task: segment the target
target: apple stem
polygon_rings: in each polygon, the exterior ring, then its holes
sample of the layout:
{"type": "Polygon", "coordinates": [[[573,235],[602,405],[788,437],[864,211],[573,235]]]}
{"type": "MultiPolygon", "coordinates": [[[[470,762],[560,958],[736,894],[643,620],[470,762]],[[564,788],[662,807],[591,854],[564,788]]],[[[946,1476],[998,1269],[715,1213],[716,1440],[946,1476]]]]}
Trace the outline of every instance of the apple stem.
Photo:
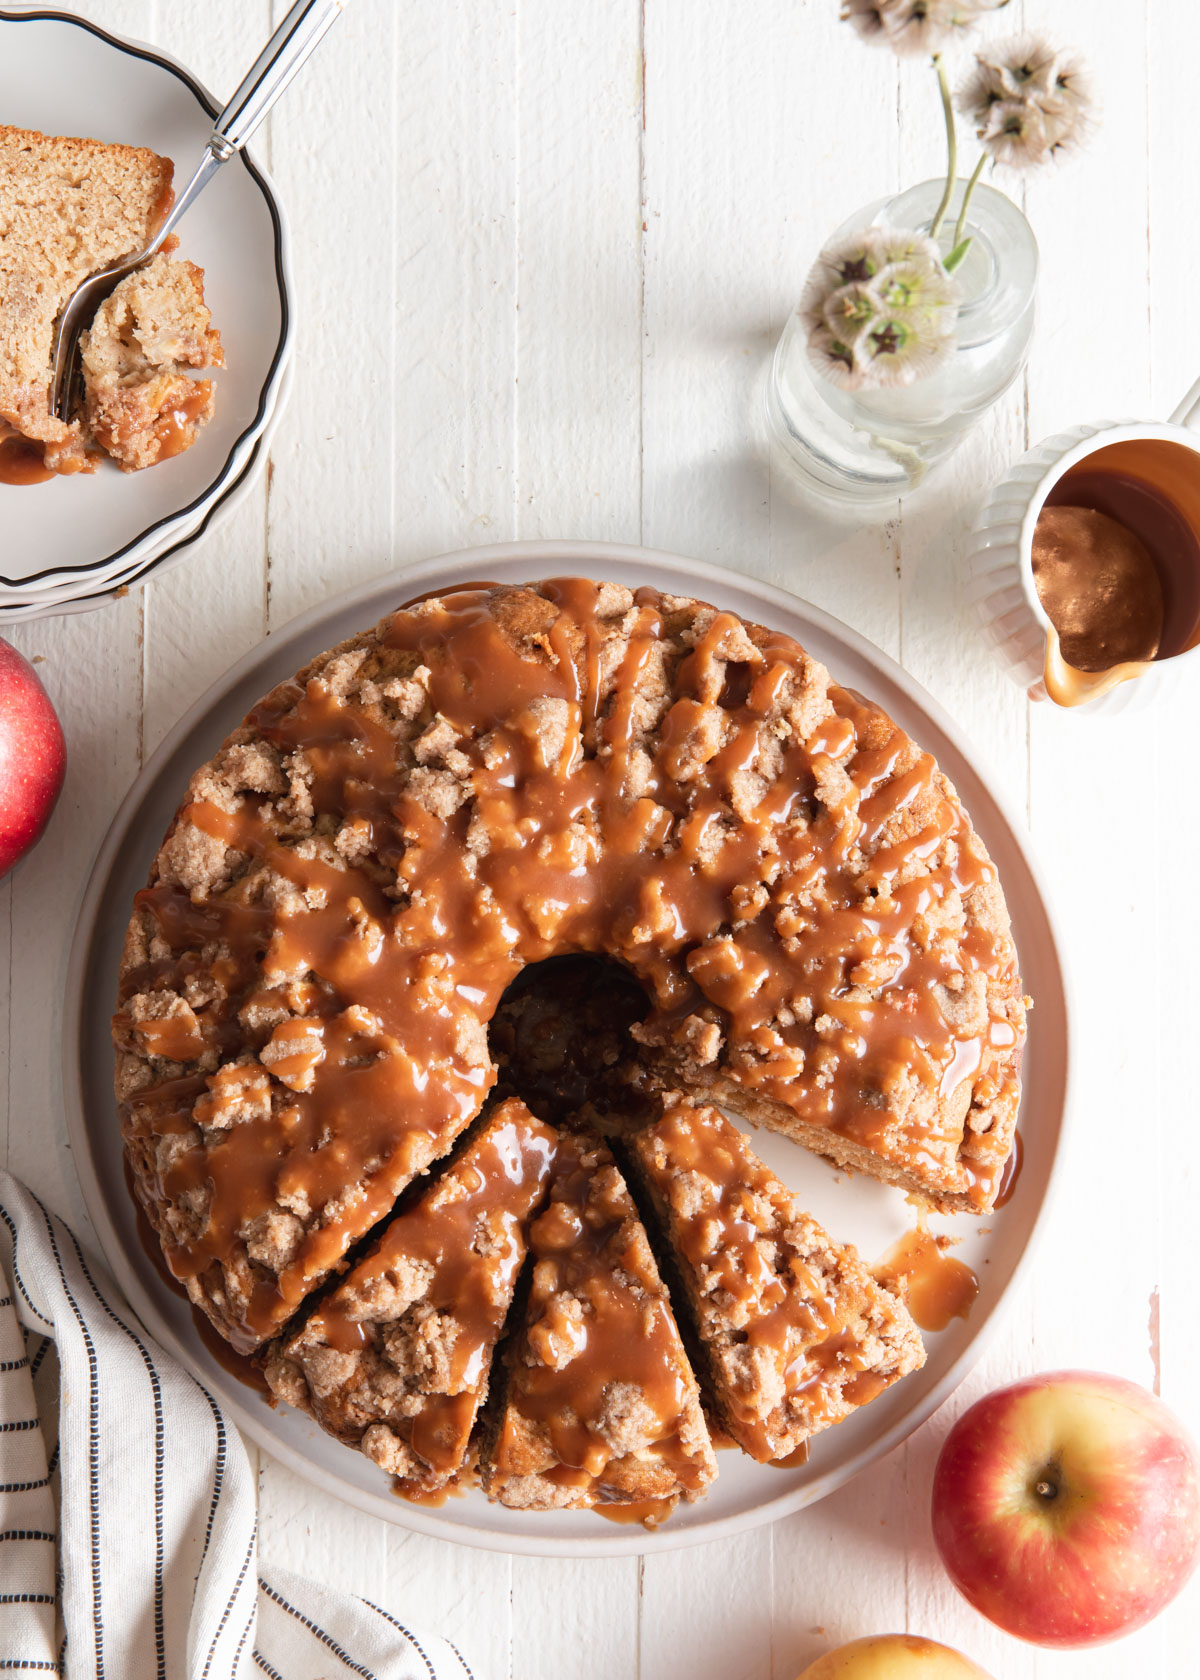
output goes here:
{"type": "Polygon", "coordinates": [[[1057,1495],[1059,1490],[1055,1483],[1043,1478],[1036,1483],[1034,1491],[1038,1497],[1046,1501],[1052,1501],[1057,1495]]]}

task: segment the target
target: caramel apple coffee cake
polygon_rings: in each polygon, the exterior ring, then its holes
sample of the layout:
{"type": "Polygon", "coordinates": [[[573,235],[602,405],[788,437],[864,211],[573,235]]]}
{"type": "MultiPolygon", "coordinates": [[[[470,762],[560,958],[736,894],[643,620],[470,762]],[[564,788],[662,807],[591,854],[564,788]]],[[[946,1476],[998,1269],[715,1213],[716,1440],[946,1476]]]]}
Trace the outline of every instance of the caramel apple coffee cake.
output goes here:
{"type": "Polygon", "coordinates": [[[172,257],[173,239],[149,263],[120,283],[101,305],[80,343],[85,402],[69,420],[61,420],[49,407],[55,322],[71,294],[87,277],[144,249],[171,209],[173,164],[150,150],[86,139],[55,137],[0,124],[0,444],[39,452],[46,469],[63,473],[94,470],[99,450],[106,452],[127,472],[155,464],[188,448],[214,409],[211,381],[192,379],[191,370],[223,365],[223,351],[204,299],[202,269],[172,257]]]}
{"type": "Polygon", "coordinates": [[[809,1219],[712,1104],[946,1212],[989,1210],[1015,1133],[1025,1003],[996,869],[939,767],[875,705],[837,686],[794,640],[690,599],[568,577],[526,586],[474,586],[412,605],[322,656],[268,695],[193,779],[129,921],[115,1024],[117,1094],[132,1180],[174,1275],[231,1345],[262,1360],[275,1389],[409,1484],[428,1489],[478,1453],[485,1488],[508,1504],[669,1505],[700,1492],[712,1473],[693,1364],[710,1413],[756,1458],[780,1458],[922,1362],[921,1342],[902,1303],[809,1219]],[[619,1323],[645,1325],[637,1359],[622,1345],[619,1323]]]}

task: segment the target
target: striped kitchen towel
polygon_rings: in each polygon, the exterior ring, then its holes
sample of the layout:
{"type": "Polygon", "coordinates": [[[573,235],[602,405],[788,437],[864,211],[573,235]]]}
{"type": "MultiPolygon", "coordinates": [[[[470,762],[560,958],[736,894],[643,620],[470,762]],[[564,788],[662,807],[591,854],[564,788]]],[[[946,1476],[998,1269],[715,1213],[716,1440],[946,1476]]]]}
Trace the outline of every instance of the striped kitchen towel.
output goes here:
{"type": "Polygon", "coordinates": [[[0,1673],[60,1673],[72,1680],[300,1680],[471,1680],[471,1670],[449,1642],[415,1631],[389,1610],[279,1571],[261,1577],[256,1566],[256,1484],[241,1439],[209,1394],[146,1334],[105,1272],[84,1252],[70,1231],[9,1175],[0,1172],[0,1673]]]}

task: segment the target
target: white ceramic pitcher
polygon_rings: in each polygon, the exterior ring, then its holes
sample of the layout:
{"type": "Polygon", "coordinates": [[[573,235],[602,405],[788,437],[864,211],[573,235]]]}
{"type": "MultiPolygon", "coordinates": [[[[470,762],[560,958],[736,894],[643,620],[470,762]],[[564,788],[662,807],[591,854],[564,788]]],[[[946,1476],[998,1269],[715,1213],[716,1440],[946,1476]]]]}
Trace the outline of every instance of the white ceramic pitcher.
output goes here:
{"type": "Polygon", "coordinates": [[[1165,423],[1110,421],[1082,425],[1048,439],[1027,452],[993,489],[975,523],[966,556],[967,592],[1014,679],[1033,700],[1050,700],[1066,689],[1071,698],[1056,700],[1090,716],[1109,715],[1158,701],[1200,669],[1200,576],[1184,580],[1167,612],[1162,645],[1170,650],[1151,661],[1123,663],[1100,673],[1075,674],[1062,662],[1056,633],[1036,591],[1032,562],[1033,529],[1049,495],[1065,474],[1095,460],[1098,469],[1125,471],[1161,493],[1200,538],[1200,432],[1190,429],[1200,423],[1200,379],[1165,423]]]}

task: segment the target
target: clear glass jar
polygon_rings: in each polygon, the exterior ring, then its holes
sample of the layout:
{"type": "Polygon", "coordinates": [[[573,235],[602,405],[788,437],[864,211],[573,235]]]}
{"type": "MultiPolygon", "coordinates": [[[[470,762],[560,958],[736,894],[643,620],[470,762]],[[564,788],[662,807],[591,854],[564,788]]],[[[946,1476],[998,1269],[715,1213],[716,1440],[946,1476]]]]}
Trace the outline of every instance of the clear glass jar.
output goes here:
{"type": "MultiPolygon", "coordinates": [[[[803,483],[825,497],[853,503],[886,499],[918,487],[931,467],[945,458],[1011,384],[1026,363],[1033,326],[1038,253],[1032,230],[1018,207],[1000,192],[980,182],[973,192],[966,227],[973,243],[956,273],[962,292],[954,350],[931,374],[907,387],[861,392],[844,391],[818,373],[808,356],[804,326],[793,311],[780,339],[767,380],[767,410],[771,430],[782,452],[803,483]]],[[[933,180],[860,210],[837,230],[836,239],[873,225],[929,231],[945,182],[933,180]]],[[[938,241],[944,255],[949,252],[966,182],[957,181],[938,241]]]]}

